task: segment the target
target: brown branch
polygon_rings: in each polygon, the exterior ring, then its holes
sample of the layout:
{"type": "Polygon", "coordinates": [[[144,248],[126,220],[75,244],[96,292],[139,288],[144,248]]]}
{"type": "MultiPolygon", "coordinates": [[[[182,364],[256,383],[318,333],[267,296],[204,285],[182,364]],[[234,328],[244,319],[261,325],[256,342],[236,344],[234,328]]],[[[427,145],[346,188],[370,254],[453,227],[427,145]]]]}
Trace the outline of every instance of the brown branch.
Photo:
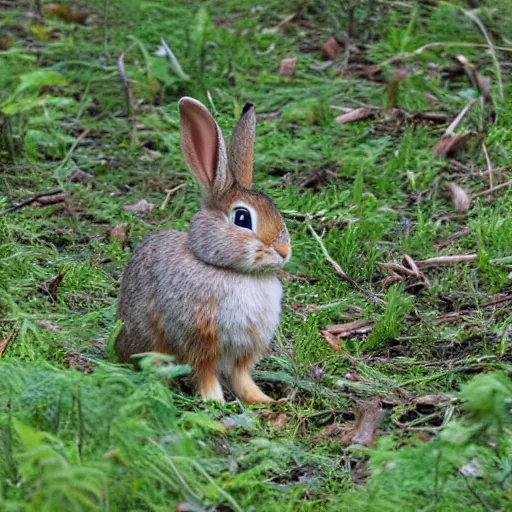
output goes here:
{"type": "Polygon", "coordinates": [[[484,191],[479,192],[472,195],[472,198],[480,197],[489,194],[491,194],[497,191],[510,186],[512,185],[512,180],[510,180],[506,182],[499,185],[497,185],[484,191]]]}
{"type": "Polygon", "coordinates": [[[61,187],[57,187],[48,191],[37,193],[24,200],[19,203],[1,211],[0,210],[0,215],[12,212],[20,209],[33,203],[38,200],[42,203],[44,202],[43,198],[50,196],[54,196],[58,194],[62,193],[63,189],[61,187]]]}
{"type": "Polygon", "coordinates": [[[468,263],[475,261],[479,256],[475,253],[471,254],[457,255],[452,255],[435,257],[423,260],[416,260],[416,265],[420,268],[430,268],[440,266],[451,265],[451,264],[463,262],[468,263]]]}

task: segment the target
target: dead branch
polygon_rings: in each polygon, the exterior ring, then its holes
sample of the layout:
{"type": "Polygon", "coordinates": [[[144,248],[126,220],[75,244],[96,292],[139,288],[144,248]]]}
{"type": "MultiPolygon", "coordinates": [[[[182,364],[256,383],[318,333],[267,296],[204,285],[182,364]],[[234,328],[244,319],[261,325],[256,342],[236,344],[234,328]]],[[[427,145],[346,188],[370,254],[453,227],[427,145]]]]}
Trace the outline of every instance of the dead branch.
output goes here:
{"type": "Polygon", "coordinates": [[[57,187],[48,191],[37,193],[24,200],[19,203],[1,211],[0,210],[0,215],[6,214],[20,209],[26,206],[30,205],[36,201],[38,201],[43,204],[43,198],[50,196],[54,196],[59,194],[63,192],[63,189],[61,187],[57,187]]]}
{"type": "Polygon", "coordinates": [[[476,260],[479,256],[475,253],[471,254],[459,255],[452,255],[436,257],[431,258],[423,260],[416,260],[416,263],[419,268],[433,268],[433,267],[449,265],[462,262],[466,263],[470,263],[476,260]]]}
{"type": "Polygon", "coordinates": [[[491,194],[497,191],[510,186],[512,185],[512,180],[510,180],[506,182],[499,185],[497,185],[484,191],[479,192],[472,195],[473,198],[480,197],[489,194],[491,194]]]}

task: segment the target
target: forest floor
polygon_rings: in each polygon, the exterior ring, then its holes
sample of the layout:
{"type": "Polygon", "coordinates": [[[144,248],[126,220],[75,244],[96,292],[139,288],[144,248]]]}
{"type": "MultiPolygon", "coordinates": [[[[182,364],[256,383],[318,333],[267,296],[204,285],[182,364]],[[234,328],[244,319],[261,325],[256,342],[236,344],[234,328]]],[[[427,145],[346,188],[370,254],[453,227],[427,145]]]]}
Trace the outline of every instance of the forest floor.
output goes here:
{"type": "Polygon", "coordinates": [[[498,0],[471,12],[466,2],[232,0],[203,2],[93,0],[86,11],[60,3],[0,1],[0,413],[0,510],[5,511],[366,511],[511,511],[512,465],[510,406],[512,402],[512,203],[510,196],[512,133],[512,11],[509,0],[498,0]],[[183,382],[184,367],[168,364],[156,367],[146,358],[141,372],[116,364],[111,345],[120,327],[115,318],[119,278],[135,245],[150,231],[169,228],[185,229],[198,204],[198,190],[180,155],[177,101],[183,95],[197,97],[210,108],[227,135],[247,100],[256,104],[258,116],[255,164],[255,184],[273,198],[287,220],[294,254],[282,277],[285,289],[282,322],[270,355],[259,364],[254,375],[264,390],[279,401],[267,407],[246,407],[234,400],[224,406],[198,401],[183,382]],[[162,37],[175,58],[159,50],[162,37]]]}

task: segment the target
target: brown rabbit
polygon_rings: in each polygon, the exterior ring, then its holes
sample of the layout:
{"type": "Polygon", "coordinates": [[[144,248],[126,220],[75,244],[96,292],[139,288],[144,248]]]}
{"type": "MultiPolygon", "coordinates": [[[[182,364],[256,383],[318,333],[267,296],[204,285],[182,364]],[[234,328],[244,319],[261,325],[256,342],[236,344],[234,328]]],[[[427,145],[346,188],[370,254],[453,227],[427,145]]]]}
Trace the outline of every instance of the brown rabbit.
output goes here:
{"type": "Polygon", "coordinates": [[[177,361],[189,364],[198,381],[198,388],[203,400],[225,401],[219,378],[227,377],[236,395],[247,403],[258,403],[272,401],[257,386],[251,376],[251,369],[268,347],[278,326],[281,309],[282,287],[275,273],[288,261],[291,254],[289,235],[279,211],[266,195],[252,189],[253,173],[253,153],[256,121],[254,105],[247,103],[233,132],[228,156],[222,134],[217,124],[204,105],[194,99],[185,97],[179,101],[181,149],[189,168],[199,182],[201,193],[201,208],[192,219],[188,233],[172,230],[151,234],[137,248],[123,274],[119,296],[118,317],[124,323],[116,342],[116,352],[121,362],[128,362],[133,354],[152,351],[175,355],[177,361]]]}

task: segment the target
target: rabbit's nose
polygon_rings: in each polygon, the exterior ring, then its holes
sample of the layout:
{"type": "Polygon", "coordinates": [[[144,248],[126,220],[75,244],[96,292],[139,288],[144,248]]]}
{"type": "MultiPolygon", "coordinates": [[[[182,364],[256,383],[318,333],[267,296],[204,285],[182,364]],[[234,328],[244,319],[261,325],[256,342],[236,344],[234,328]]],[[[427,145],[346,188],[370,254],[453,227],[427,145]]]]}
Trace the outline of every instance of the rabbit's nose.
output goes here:
{"type": "Polygon", "coordinates": [[[282,256],[283,259],[285,259],[289,256],[290,252],[290,244],[286,242],[282,242],[284,243],[274,244],[274,248],[278,253],[278,254],[282,256]]]}

